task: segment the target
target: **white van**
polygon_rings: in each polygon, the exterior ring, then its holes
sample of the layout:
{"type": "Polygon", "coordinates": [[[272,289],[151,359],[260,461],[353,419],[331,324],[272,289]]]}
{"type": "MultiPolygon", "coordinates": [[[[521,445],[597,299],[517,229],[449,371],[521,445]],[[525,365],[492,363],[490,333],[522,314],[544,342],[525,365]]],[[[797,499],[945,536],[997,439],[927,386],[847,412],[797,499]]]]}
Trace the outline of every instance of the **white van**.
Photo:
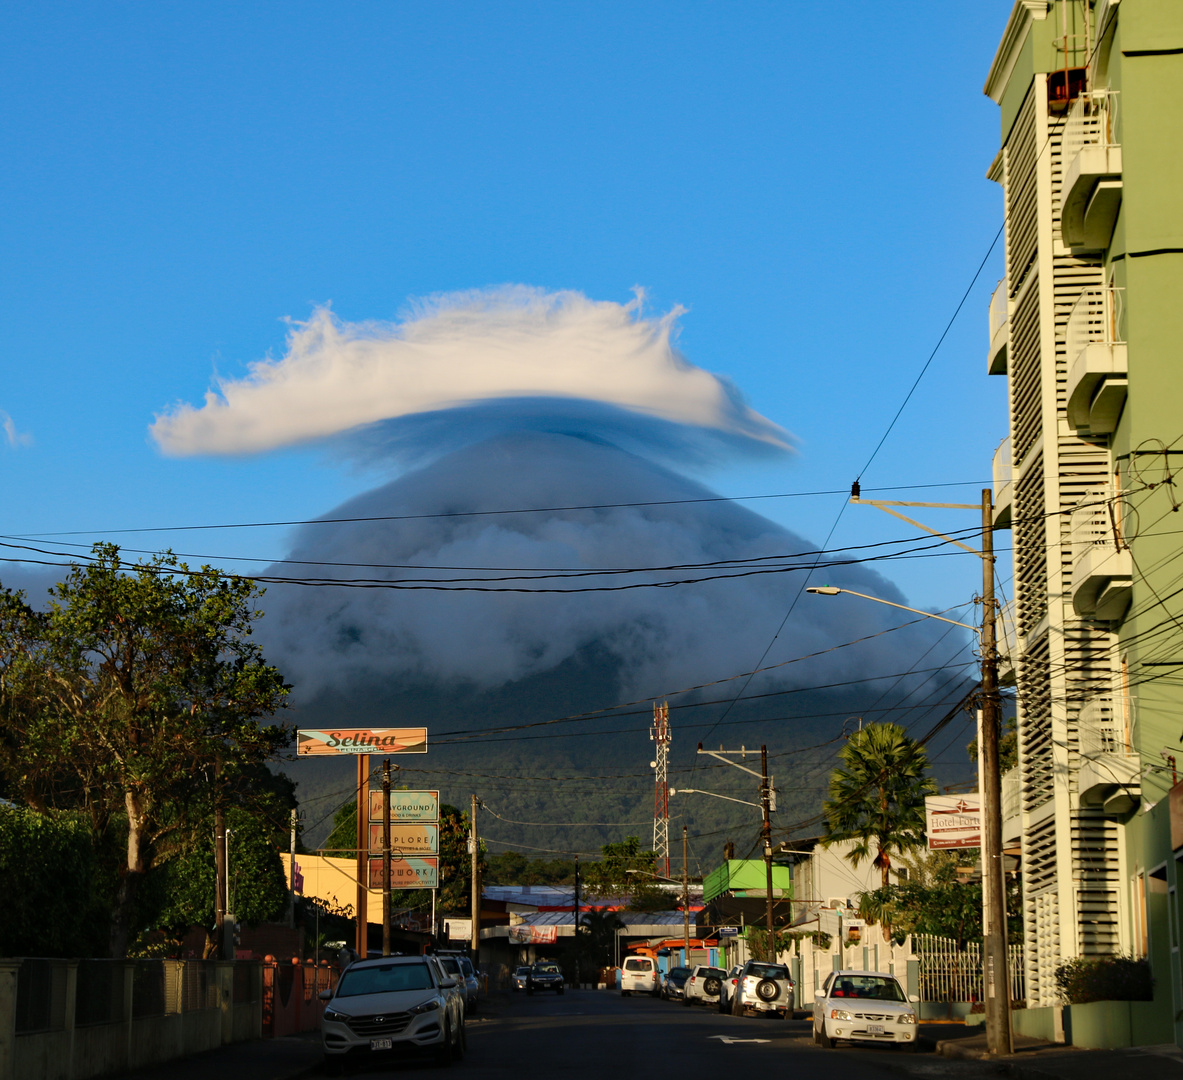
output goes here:
{"type": "Polygon", "coordinates": [[[621,973],[621,995],[626,996],[634,992],[656,995],[659,989],[658,971],[654,962],[650,957],[639,956],[626,958],[621,973]]]}

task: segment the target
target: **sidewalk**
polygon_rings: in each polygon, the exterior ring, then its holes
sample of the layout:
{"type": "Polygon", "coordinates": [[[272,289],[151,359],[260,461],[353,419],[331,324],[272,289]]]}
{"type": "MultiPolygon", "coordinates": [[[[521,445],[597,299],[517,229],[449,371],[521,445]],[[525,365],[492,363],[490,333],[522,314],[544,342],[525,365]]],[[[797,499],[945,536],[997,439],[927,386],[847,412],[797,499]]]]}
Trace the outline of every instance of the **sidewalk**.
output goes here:
{"type": "Polygon", "coordinates": [[[288,1080],[313,1074],[320,1069],[323,1057],[319,1031],[283,1038],[254,1040],[225,1046],[198,1054],[173,1060],[154,1067],[129,1074],[128,1080],[209,1080],[210,1076],[222,1080],[288,1080]]]}
{"type": "Polygon", "coordinates": [[[1100,1077],[1121,1080],[1125,1077],[1136,1077],[1140,1080],[1181,1080],[1183,1076],[1183,1050],[1174,1044],[1136,1047],[1113,1050],[1086,1050],[1050,1043],[1020,1035],[1014,1037],[1015,1053],[1004,1058],[989,1058],[986,1049],[986,1034],[936,1041],[936,1053],[951,1058],[993,1061],[997,1069],[1022,1080],[1096,1080],[1100,1077]]]}

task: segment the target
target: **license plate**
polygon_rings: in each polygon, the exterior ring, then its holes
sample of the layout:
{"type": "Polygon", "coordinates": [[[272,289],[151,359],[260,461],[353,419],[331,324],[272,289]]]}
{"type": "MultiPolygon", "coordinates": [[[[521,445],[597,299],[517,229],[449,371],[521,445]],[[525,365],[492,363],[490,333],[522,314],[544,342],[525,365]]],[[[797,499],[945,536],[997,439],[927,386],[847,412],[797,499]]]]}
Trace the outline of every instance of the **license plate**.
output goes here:
{"type": "Polygon", "coordinates": [[[370,1040],[370,1049],[373,1051],[384,1050],[388,1050],[392,1049],[392,1038],[374,1038],[370,1040]]]}
{"type": "Polygon", "coordinates": [[[867,1030],[869,1034],[885,1034],[885,1027],[881,1024],[867,1024],[867,1030]]]}

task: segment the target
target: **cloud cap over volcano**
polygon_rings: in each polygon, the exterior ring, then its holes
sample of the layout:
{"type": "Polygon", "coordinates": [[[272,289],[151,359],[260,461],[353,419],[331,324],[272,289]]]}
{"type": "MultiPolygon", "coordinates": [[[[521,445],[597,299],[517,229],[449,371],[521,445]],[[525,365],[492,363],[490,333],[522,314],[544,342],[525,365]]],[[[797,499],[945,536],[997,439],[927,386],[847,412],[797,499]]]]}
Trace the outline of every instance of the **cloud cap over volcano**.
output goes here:
{"type": "Polygon", "coordinates": [[[306,321],[291,323],[284,357],[252,363],[244,379],[218,381],[199,408],[183,403],[159,415],[149,430],[161,449],[172,456],[255,453],[352,432],[380,422],[434,414],[485,403],[539,399],[591,403],[643,417],[713,433],[753,449],[789,449],[787,432],[748,407],[733,384],[688,362],[673,345],[681,307],[655,319],[641,313],[641,295],[628,304],[592,300],[575,291],[550,292],[523,286],[442,295],[419,304],[399,323],[346,323],[322,306],[306,321]]]}

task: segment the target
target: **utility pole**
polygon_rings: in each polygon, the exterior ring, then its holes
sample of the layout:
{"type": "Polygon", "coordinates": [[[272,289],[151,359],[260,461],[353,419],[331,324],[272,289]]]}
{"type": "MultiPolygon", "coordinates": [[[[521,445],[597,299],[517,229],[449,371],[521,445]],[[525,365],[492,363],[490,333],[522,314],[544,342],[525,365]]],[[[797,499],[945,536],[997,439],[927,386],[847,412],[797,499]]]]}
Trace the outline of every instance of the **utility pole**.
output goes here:
{"type": "Polygon", "coordinates": [[[481,886],[479,874],[479,836],[477,826],[477,809],[480,801],[474,793],[471,797],[470,865],[472,926],[471,931],[471,949],[474,965],[479,962],[481,895],[481,886]]]}
{"type": "Polygon", "coordinates": [[[1010,1054],[1014,1051],[1010,1011],[1010,987],[1008,959],[1005,884],[1002,849],[1000,738],[1001,714],[998,686],[998,666],[995,613],[992,491],[985,488],[982,492],[982,564],[983,568],[981,660],[982,729],[981,752],[983,816],[982,847],[984,902],[984,941],[987,1042],[991,1054],[1010,1054]]]}
{"type": "Polygon", "coordinates": [[[682,894],[684,917],[684,935],[685,955],[684,964],[690,967],[690,940],[689,915],[688,866],[688,851],[687,826],[683,824],[683,841],[682,894]]]}
{"type": "Polygon", "coordinates": [[[771,801],[767,762],[767,754],[766,745],[761,746],[761,802],[763,818],[762,833],[766,871],[766,926],[768,939],[766,960],[770,963],[775,963],[776,953],[774,918],[772,852],[771,831],[771,801]]]}
{"type": "Polygon", "coordinates": [[[382,790],[383,794],[382,843],[383,865],[382,926],[382,955],[386,957],[390,956],[390,941],[391,933],[390,920],[391,884],[391,822],[390,805],[391,783],[391,763],[388,757],[383,763],[382,790]]]}
{"type": "Polygon", "coordinates": [[[369,806],[369,763],[367,754],[357,754],[356,875],[357,880],[356,901],[356,950],[362,960],[368,956],[368,857],[369,841],[368,828],[369,806]]]}
{"type": "Polygon", "coordinates": [[[997,682],[998,664],[994,587],[993,510],[991,489],[983,489],[981,503],[982,539],[980,552],[891,508],[900,506],[969,510],[979,510],[978,504],[862,500],[857,479],[852,486],[850,502],[871,505],[982,558],[983,572],[981,646],[982,733],[979,748],[982,809],[983,921],[983,940],[987,1049],[992,1056],[1012,1054],[1014,1048],[1010,1011],[1010,987],[1006,916],[1005,879],[1002,859],[1001,774],[999,751],[1001,712],[997,682]]]}
{"type": "Polygon", "coordinates": [[[215,956],[221,958],[225,956],[226,926],[226,911],[227,879],[225,815],[222,807],[219,788],[216,795],[214,840],[215,844],[215,956]]]}
{"type": "Polygon", "coordinates": [[[581,902],[579,864],[578,855],[575,855],[574,922],[575,956],[576,978],[576,986],[580,987],[580,945],[579,934],[581,902]]]}
{"type": "Polygon", "coordinates": [[[288,924],[290,928],[295,928],[295,888],[297,831],[299,811],[293,808],[290,813],[290,849],[289,872],[289,901],[288,924]]]}

